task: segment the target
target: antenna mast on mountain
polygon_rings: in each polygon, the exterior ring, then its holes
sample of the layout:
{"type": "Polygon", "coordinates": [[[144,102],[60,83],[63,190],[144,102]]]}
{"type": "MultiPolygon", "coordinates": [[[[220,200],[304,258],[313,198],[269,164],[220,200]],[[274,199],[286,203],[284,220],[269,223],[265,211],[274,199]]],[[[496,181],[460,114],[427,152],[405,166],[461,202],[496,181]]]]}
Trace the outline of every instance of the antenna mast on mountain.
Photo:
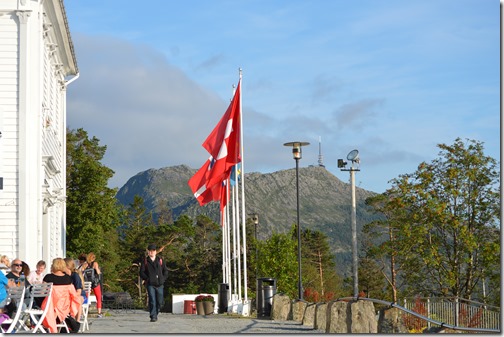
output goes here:
{"type": "Polygon", "coordinates": [[[319,136],[319,150],[318,163],[319,167],[325,167],[325,165],[323,163],[323,157],[321,147],[321,136],[319,136]]]}

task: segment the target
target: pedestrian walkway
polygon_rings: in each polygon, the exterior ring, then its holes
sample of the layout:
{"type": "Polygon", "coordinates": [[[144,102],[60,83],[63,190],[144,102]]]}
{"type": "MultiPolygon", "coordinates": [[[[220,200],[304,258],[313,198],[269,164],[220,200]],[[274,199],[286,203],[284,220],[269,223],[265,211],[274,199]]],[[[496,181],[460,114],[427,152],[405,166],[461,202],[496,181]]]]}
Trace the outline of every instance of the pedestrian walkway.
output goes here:
{"type": "Polygon", "coordinates": [[[263,334],[286,334],[309,333],[313,334],[324,333],[323,331],[315,330],[311,327],[307,326],[303,326],[300,322],[288,321],[274,321],[266,319],[261,319],[224,314],[215,314],[206,316],[190,314],[182,314],[160,313],[157,322],[150,322],[148,311],[142,310],[111,310],[102,318],[98,318],[90,317],[90,330],[85,333],[98,334],[126,334],[130,333],[141,334],[199,334],[206,333],[221,334],[240,333],[263,334]]]}

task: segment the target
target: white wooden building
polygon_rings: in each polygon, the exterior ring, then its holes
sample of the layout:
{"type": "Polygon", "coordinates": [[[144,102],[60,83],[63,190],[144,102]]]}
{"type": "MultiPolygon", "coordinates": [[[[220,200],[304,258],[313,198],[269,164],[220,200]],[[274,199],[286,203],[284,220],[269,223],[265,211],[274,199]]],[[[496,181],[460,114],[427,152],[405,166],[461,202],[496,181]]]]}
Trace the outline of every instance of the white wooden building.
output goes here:
{"type": "Polygon", "coordinates": [[[44,259],[49,267],[53,258],[66,256],[66,212],[65,190],[66,182],[66,92],[68,84],[79,77],[77,64],[64,7],[63,0],[0,0],[0,227],[0,255],[8,255],[11,260],[17,257],[28,263],[33,271],[38,260],[44,259]]]}

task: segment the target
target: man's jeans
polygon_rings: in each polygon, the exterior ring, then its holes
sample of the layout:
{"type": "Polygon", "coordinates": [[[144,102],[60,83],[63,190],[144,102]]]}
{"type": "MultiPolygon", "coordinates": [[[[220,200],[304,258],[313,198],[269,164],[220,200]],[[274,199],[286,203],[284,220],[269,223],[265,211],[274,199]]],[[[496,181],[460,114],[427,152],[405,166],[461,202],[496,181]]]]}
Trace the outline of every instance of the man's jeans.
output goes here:
{"type": "Polygon", "coordinates": [[[157,317],[164,303],[163,290],[163,285],[157,287],[155,286],[148,285],[147,288],[149,304],[150,319],[157,318],[157,317]]]}

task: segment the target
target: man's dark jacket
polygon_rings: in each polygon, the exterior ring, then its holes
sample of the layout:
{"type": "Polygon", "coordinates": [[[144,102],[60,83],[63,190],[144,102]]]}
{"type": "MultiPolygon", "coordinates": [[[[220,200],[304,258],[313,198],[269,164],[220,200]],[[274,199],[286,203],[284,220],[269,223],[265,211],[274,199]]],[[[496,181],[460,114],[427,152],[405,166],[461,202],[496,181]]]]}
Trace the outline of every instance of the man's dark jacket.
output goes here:
{"type": "Polygon", "coordinates": [[[165,264],[158,255],[153,262],[148,255],[141,263],[140,271],[139,273],[141,278],[146,281],[146,285],[159,286],[163,285],[168,275],[168,270],[165,264]]]}

